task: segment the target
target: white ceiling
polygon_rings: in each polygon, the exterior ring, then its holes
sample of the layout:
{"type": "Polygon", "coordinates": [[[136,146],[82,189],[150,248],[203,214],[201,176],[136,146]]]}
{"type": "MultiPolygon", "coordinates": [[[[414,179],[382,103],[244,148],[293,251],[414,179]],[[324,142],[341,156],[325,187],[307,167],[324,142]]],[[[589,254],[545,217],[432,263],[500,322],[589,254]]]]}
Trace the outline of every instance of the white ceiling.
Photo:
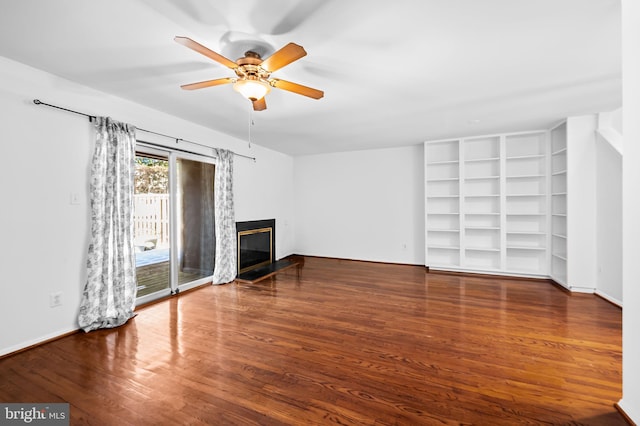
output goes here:
{"type": "Polygon", "coordinates": [[[430,139],[547,128],[564,117],[615,109],[621,106],[621,65],[620,0],[165,0],[14,0],[0,3],[0,55],[246,140],[252,117],[251,139],[254,143],[293,155],[298,155],[412,145],[430,139]],[[187,36],[233,60],[254,47],[266,56],[291,41],[303,46],[309,55],[275,72],[273,76],[324,90],[325,98],[316,100],[276,89],[267,96],[267,111],[251,112],[251,104],[227,85],[186,92],[178,87],[183,84],[235,75],[229,69],[173,41],[175,35],[187,36]]]}

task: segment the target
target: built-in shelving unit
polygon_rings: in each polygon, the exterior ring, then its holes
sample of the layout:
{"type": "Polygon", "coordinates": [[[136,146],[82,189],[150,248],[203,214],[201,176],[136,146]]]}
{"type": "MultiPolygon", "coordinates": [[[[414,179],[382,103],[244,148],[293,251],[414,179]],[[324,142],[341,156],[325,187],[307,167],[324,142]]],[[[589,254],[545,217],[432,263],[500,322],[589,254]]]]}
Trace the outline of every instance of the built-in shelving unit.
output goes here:
{"type": "Polygon", "coordinates": [[[551,278],[563,285],[568,286],[567,273],[567,164],[567,126],[565,122],[553,128],[550,132],[551,146],[551,183],[550,187],[551,195],[551,251],[550,274],[551,278]]]}
{"type": "Polygon", "coordinates": [[[426,265],[432,268],[538,276],[548,275],[548,231],[549,227],[548,162],[548,139],[546,131],[429,142],[425,142],[426,199],[426,265]]]}
{"type": "Polygon", "coordinates": [[[501,210],[500,195],[500,137],[482,137],[461,140],[462,150],[461,174],[463,178],[462,193],[462,212],[463,234],[464,240],[461,267],[474,270],[489,271],[500,268],[501,256],[500,219],[501,210]]]}
{"type": "Polygon", "coordinates": [[[426,229],[427,237],[430,242],[427,248],[427,255],[434,267],[455,268],[460,264],[460,209],[459,140],[435,142],[425,147],[426,175],[426,229]]]}
{"type": "Polygon", "coordinates": [[[547,185],[547,132],[538,133],[511,135],[505,136],[505,161],[506,177],[505,181],[506,213],[506,270],[518,273],[548,275],[547,249],[548,209],[547,203],[548,194],[547,185]]]}

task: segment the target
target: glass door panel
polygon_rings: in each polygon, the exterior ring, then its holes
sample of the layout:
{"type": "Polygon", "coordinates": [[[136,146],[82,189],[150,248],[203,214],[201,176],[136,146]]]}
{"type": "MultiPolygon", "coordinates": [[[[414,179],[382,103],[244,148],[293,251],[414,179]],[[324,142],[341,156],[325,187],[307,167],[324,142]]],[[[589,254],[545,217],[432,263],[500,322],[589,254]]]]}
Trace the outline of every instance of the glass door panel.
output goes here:
{"type": "Polygon", "coordinates": [[[170,209],[169,186],[169,163],[167,154],[156,154],[140,151],[136,153],[135,164],[134,219],[134,241],[137,282],[137,297],[141,298],[156,293],[168,294],[170,290],[170,226],[169,215],[170,209]]]}
{"type": "Polygon", "coordinates": [[[210,281],[214,269],[215,253],[214,196],[214,181],[215,167],[213,163],[187,158],[177,157],[176,162],[176,217],[177,221],[176,268],[175,276],[177,285],[181,288],[189,287],[210,281]]]}

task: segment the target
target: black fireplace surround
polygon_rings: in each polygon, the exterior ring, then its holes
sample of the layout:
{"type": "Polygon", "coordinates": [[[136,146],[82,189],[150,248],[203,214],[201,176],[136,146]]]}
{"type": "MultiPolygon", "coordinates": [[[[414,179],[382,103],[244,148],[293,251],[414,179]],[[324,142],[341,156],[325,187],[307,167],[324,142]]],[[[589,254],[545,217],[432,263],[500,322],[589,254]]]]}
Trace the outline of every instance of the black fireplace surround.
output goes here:
{"type": "Polygon", "coordinates": [[[245,221],[236,223],[237,236],[238,256],[237,262],[238,266],[238,275],[269,265],[274,262],[275,254],[275,234],[276,228],[275,219],[245,221]]]}

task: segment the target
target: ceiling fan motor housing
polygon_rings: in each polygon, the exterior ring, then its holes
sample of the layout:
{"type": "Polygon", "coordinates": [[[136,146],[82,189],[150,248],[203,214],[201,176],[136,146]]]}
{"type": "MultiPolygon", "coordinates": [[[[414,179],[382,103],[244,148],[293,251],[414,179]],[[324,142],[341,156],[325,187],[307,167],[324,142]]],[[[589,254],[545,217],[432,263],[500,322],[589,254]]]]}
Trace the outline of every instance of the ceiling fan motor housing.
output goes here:
{"type": "Polygon", "coordinates": [[[257,53],[249,51],[245,53],[245,57],[237,59],[236,62],[238,65],[234,70],[239,79],[248,80],[259,80],[265,83],[270,84],[268,80],[270,76],[270,72],[261,67],[263,61],[257,53]]]}

